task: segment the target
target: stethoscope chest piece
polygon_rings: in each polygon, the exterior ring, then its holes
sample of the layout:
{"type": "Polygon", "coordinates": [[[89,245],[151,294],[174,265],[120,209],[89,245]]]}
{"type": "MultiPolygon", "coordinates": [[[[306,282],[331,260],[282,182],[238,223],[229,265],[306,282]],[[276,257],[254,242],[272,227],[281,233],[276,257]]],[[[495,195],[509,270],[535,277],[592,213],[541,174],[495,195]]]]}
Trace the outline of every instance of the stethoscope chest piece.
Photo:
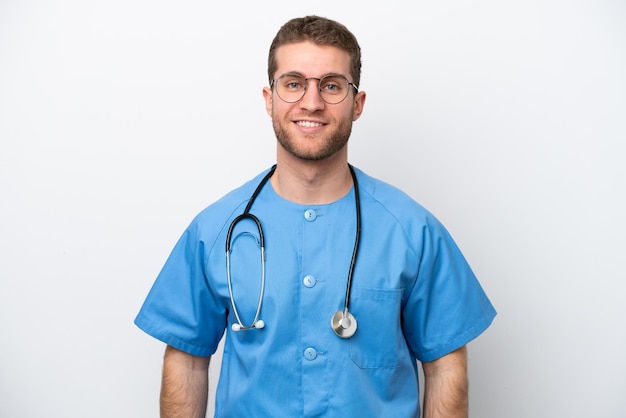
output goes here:
{"type": "Polygon", "coordinates": [[[333,330],[339,337],[344,338],[348,338],[352,337],[355,333],[357,329],[357,322],[354,316],[350,312],[339,310],[332,316],[331,321],[331,326],[333,330]]]}

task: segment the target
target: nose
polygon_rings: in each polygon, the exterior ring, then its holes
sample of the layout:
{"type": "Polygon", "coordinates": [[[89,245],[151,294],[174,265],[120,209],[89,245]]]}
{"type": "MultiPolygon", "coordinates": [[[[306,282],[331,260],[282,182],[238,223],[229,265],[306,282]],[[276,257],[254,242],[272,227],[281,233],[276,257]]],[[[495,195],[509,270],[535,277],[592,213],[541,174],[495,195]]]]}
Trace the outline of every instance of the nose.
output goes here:
{"type": "Polygon", "coordinates": [[[319,79],[314,78],[310,78],[306,80],[307,86],[305,93],[301,100],[299,102],[300,107],[309,111],[313,111],[322,109],[325,104],[320,95],[319,88],[319,79]]]}

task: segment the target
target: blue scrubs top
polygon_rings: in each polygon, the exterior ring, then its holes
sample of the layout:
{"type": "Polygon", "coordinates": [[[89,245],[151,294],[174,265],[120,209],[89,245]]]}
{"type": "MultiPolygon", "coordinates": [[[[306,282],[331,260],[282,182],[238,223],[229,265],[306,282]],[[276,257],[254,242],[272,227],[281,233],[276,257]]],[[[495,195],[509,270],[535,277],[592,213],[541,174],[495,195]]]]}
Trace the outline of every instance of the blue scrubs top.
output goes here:
{"type": "MultiPolygon", "coordinates": [[[[355,336],[342,340],[331,329],[331,316],[343,308],[348,274],[354,244],[356,225],[354,191],[334,203],[322,205],[300,205],[279,197],[268,181],[250,210],[262,221],[266,251],[266,286],[260,317],[266,328],[235,332],[229,326],[236,322],[231,306],[226,276],[225,241],[230,222],[241,213],[265,172],[202,211],[182,235],[154,284],[135,321],[142,330],[173,347],[198,356],[212,355],[226,330],[226,339],[216,399],[216,417],[262,416],[267,417],[420,417],[416,359],[430,362],[459,348],[483,332],[497,314],[456,244],[442,225],[426,210],[401,191],[356,169],[360,190],[362,227],[359,253],[355,268],[349,309],[359,323],[355,336]]],[[[256,225],[246,219],[234,229],[231,248],[231,280],[236,306],[245,326],[251,323],[257,307],[261,280],[261,262],[256,225]]]]}

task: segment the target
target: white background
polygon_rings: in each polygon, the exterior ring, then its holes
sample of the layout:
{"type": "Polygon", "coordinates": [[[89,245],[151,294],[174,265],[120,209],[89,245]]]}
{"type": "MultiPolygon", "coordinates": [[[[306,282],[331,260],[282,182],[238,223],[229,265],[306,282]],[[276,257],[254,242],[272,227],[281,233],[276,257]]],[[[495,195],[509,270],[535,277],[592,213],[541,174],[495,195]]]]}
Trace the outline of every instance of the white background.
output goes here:
{"type": "Polygon", "coordinates": [[[132,321],[174,243],[195,213],[274,162],[275,141],[260,91],[266,84],[267,49],[279,26],[291,17],[315,13],[342,21],[356,34],[364,51],[361,89],[369,93],[365,111],[352,132],[350,161],[368,173],[399,186],[438,216],[456,238],[500,314],[491,328],[470,345],[471,416],[478,418],[626,417],[626,309],[625,305],[626,191],[626,4],[621,0],[440,1],[405,3],[393,1],[241,2],[117,0],[0,0],[0,417],[156,417],[163,345],[135,328],[132,321]]]}

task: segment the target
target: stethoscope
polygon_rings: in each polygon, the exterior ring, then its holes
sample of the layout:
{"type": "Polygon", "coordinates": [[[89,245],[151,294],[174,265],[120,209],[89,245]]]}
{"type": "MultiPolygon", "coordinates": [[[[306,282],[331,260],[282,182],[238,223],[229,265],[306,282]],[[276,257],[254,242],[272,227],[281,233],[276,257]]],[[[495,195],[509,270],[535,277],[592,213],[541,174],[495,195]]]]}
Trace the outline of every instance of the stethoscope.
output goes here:
{"type": "MultiPolygon", "coordinates": [[[[226,259],[227,279],[230,301],[236,320],[230,328],[234,331],[261,329],[265,327],[265,322],[259,318],[262,305],[265,286],[265,255],[263,230],[260,220],[249,211],[261,190],[273,174],[276,168],[275,164],[261,181],[253,193],[243,213],[235,218],[231,223],[226,238],[226,259]],[[232,290],[230,257],[232,233],[236,225],[244,219],[251,219],[256,225],[259,237],[256,243],[260,246],[261,270],[261,284],[257,306],[254,318],[250,325],[244,325],[237,309],[232,290]]],[[[331,317],[331,328],[340,338],[349,338],[355,334],[357,327],[357,322],[355,318],[349,311],[350,294],[352,281],[359,245],[361,221],[359,189],[356,175],[352,166],[348,164],[353,181],[356,207],[356,226],[355,241],[348,276],[343,310],[338,311],[331,317]]]]}

